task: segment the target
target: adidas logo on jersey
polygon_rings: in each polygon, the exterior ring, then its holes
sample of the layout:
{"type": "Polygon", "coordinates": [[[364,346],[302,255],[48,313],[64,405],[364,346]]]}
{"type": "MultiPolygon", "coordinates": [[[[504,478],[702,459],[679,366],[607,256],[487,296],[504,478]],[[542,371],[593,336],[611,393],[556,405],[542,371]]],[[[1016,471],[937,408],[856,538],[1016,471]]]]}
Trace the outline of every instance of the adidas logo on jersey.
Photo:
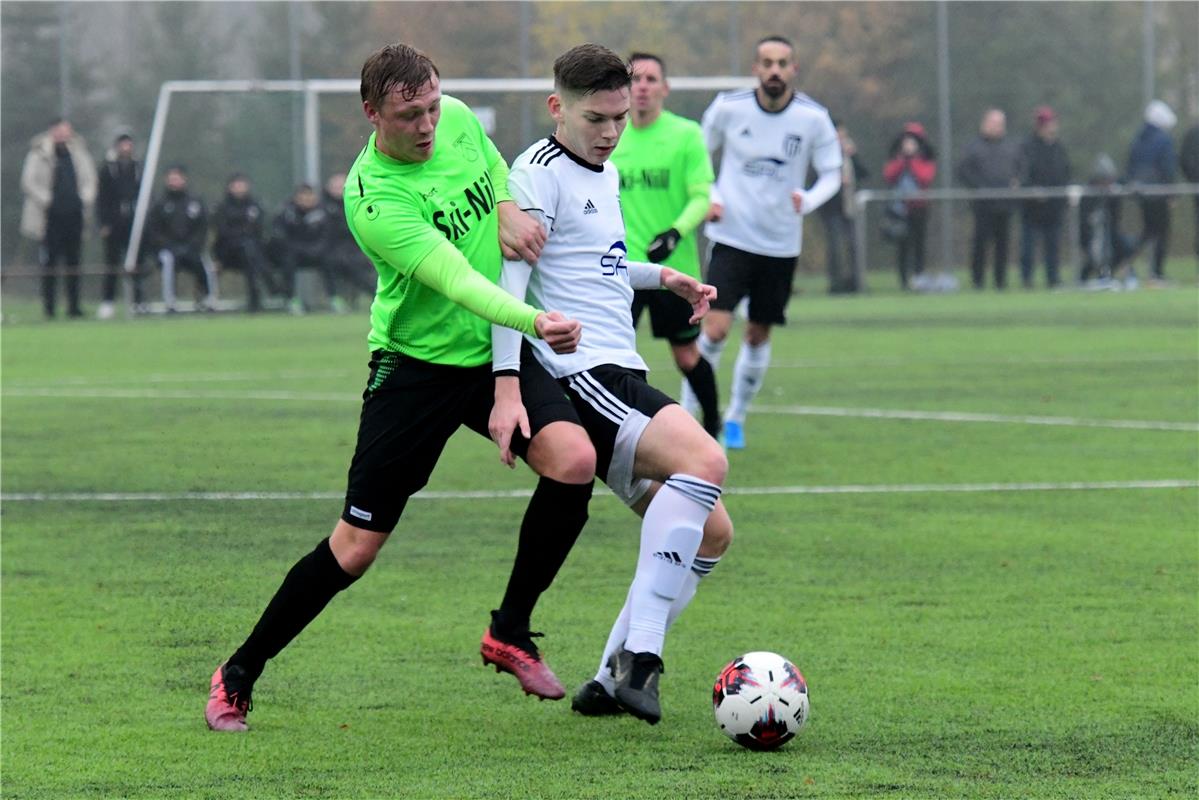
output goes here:
{"type": "Polygon", "coordinates": [[[589,215],[599,213],[597,208],[589,198],[584,206],[583,213],[585,215],[589,215]]]}
{"type": "Polygon", "coordinates": [[[681,558],[677,552],[671,551],[660,551],[654,553],[652,557],[663,560],[673,565],[682,567],[685,566],[681,558]]]}
{"type": "Polygon", "coordinates": [[[745,137],[751,137],[752,133],[751,129],[747,126],[740,131],[740,136],[745,137]]]}

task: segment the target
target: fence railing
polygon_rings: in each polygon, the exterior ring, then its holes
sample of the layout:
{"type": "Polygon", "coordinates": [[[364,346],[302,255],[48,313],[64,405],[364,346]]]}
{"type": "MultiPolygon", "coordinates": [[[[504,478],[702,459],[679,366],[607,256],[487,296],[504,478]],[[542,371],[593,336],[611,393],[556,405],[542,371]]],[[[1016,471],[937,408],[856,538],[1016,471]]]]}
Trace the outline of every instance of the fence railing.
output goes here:
{"type": "MultiPolygon", "coordinates": [[[[1066,231],[1068,260],[1064,262],[1079,270],[1081,249],[1079,241],[1081,200],[1085,197],[1114,197],[1127,198],[1165,196],[1199,196],[1199,183],[1175,183],[1171,184],[1113,184],[1107,187],[1087,185],[1070,185],[1058,187],[1035,187],[972,189],[961,188],[931,189],[914,192],[866,189],[858,190],[854,197],[857,223],[855,227],[856,255],[854,270],[858,285],[862,285],[869,260],[869,209],[872,204],[888,204],[895,201],[920,200],[945,202],[942,232],[948,231],[954,203],[982,200],[994,200],[1067,199],[1066,231]]],[[[942,256],[943,262],[952,257],[947,247],[942,256]]],[[[942,263],[941,270],[948,270],[953,263],[942,263]]]]}

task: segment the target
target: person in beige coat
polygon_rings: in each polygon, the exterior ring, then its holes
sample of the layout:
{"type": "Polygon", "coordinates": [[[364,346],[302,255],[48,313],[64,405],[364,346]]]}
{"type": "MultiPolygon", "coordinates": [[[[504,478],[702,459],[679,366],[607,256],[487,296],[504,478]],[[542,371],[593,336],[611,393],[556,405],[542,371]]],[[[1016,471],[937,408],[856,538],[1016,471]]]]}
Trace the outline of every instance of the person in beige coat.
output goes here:
{"type": "Polygon", "coordinates": [[[84,218],[90,213],[96,197],[98,184],[96,168],[83,139],[75,133],[69,120],[59,119],[52,122],[47,131],[33,138],[23,166],[21,184],[25,198],[20,229],[23,236],[39,243],[39,260],[43,270],[42,281],[43,308],[48,319],[55,316],[57,293],[57,272],[59,264],[63,263],[69,316],[81,317],[79,269],[84,218]]]}

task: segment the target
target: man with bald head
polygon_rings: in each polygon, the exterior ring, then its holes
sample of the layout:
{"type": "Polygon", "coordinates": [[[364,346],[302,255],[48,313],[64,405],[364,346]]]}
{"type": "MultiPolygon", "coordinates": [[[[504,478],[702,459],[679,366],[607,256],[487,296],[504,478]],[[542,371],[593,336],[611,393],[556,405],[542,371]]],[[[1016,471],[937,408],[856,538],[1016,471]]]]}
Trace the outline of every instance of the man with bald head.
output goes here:
{"type": "MultiPolygon", "coordinates": [[[[1021,168],[1019,147],[1006,136],[1006,115],[999,108],[989,108],[982,116],[979,135],[965,147],[964,156],[959,166],[959,181],[968,188],[984,189],[1015,188],[1021,168]]],[[[973,201],[974,228],[972,239],[971,272],[974,289],[984,289],[986,249],[992,246],[994,253],[994,286],[1002,291],[1006,286],[1009,231],[1013,200],[984,199],[973,201]]]]}

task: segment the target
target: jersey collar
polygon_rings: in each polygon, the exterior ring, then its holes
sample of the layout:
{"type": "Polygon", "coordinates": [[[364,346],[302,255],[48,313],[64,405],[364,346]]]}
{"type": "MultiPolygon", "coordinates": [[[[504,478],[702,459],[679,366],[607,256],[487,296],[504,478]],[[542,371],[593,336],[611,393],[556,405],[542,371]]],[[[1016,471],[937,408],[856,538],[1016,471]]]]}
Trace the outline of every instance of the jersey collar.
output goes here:
{"type": "Polygon", "coordinates": [[[560,148],[565,155],[577,164],[593,172],[600,173],[604,171],[603,165],[595,165],[588,162],[575,154],[567,148],[552,135],[548,137],[550,142],[560,148]]]}
{"type": "Polygon", "coordinates": [[[797,92],[794,88],[790,88],[791,95],[787,103],[783,105],[777,110],[770,110],[763,105],[757,89],[754,90],[754,96],[755,102],[761,111],[766,114],[775,115],[780,114],[788,108],[794,100],[797,92]]]}

